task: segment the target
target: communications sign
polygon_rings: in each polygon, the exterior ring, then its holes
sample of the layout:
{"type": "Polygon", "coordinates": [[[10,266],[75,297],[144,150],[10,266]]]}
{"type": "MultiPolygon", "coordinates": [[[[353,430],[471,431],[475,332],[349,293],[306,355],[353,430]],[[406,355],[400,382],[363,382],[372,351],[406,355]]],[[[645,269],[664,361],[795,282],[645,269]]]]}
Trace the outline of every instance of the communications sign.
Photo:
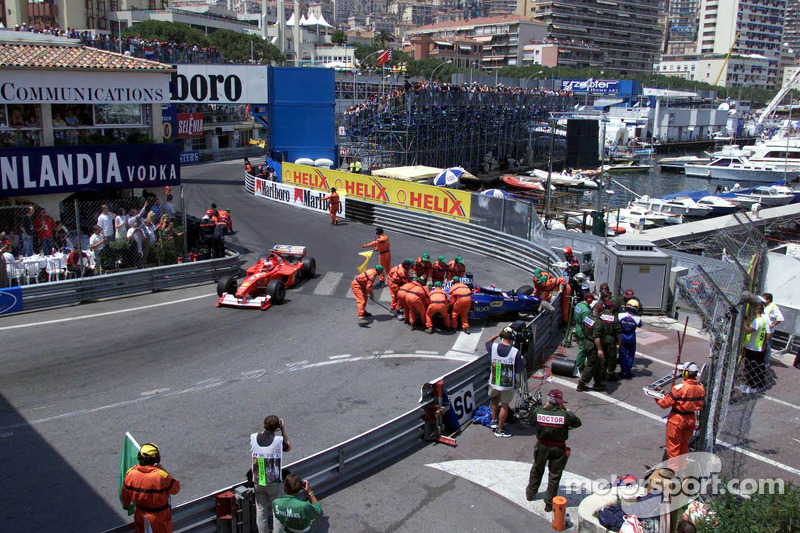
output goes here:
{"type": "Polygon", "coordinates": [[[470,192],[411,183],[395,180],[289,163],[282,163],[282,182],[286,184],[328,191],[333,187],[343,196],[348,198],[389,205],[461,220],[469,221],[471,196],[470,192]]]}
{"type": "MultiPolygon", "coordinates": [[[[326,214],[329,213],[330,201],[321,199],[328,195],[327,192],[305,189],[267,180],[256,178],[255,183],[255,195],[261,197],[278,202],[303,208],[326,214]]],[[[340,198],[339,208],[336,215],[340,218],[345,218],[345,208],[346,202],[345,198],[340,198]]]]}
{"type": "Polygon", "coordinates": [[[569,79],[567,80],[562,80],[562,90],[569,91],[576,93],[597,93],[606,94],[613,93],[615,94],[619,92],[619,80],[597,80],[593,79],[583,80],[569,79]]]}
{"type": "Polygon", "coordinates": [[[163,144],[95,145],[61,147],[5,148],[0,152],[0,197],[118,189],[174,185],[180,185],[179,145],[168,143],[163,144]]]}
{"type": "Polygon", "coordinates": [[[19,104],[54,103],[106,104],[133,103],[160,103],[169,101],[169,77],[167,72],[83,72],[69,71],[54,73],[50,71],[24,70],[4,70],[0,85],[0,103],[19,104]]]}
{"type": "Polygon", "coordinates": [[[252,66],[216,64],[208,65],[178,65],[177,72],[173,73],[170,82],[171,98],[172,102],[193,103],[235,104],[268,103],[268,66],[252,66]]]}

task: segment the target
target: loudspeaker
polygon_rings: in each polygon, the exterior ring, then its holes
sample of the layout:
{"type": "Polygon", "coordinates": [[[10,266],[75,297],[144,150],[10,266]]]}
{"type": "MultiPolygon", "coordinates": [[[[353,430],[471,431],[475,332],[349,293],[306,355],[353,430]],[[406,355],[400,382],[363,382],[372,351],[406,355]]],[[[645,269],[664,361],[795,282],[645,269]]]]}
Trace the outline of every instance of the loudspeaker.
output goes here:
{"type": "Polygon", "coordinates": [[[595,120],[581,119],[569,119],[567,123],[566,155],[565,168],[587,169],[599,167],[599,121],[595,120]]]}

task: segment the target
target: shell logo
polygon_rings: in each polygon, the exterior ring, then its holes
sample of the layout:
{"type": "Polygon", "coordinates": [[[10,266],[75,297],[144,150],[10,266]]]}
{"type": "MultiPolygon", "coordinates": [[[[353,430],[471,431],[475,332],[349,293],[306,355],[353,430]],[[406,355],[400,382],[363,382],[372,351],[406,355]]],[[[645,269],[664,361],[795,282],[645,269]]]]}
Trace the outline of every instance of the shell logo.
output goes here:
{"type": "Polygon", "coordinates": [[[334,187],[338,190],[343,188],[344,184],[341,178],[336,178],[334,183],[334,187]]]}
{"type": "Polygon", "coordinates": [[[397,201],[399,204],[403,205],[405,204],[407,199],[407,195],[405,191],[403,190],[398,190],[396,195],[397,201]]]}

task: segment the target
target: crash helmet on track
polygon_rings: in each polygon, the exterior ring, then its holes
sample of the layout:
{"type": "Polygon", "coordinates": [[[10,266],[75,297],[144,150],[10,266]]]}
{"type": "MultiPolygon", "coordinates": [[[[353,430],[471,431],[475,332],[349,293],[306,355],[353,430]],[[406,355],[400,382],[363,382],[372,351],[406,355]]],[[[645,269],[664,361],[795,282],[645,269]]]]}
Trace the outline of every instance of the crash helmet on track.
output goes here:
{"type": "Polygon", "coordinates": [[[378,234],[383,234],[384,232],[383,228],[381,227],[376,227],[375,233],[378,234]]]}
{"type": "Polygon", "coordinates": [[[435,287],[437,287],[441,288],[442,286],[442,282],[440,281],[436,281],[434,284],[435,287]]]}
{"type": "Polygon", "coordinates": [[[445,260],[445,256],[444,255],[440,255],[437,257],[437,261],[442,262],[446,261],[445,260]]]}
{"type": "Polygon", "coordinates": [[[541,269],[537,268],[533,271],[533,278],[536,279],[537,279],[542,276],[542,272],[541,269]]]}
{"type": "Polygon", "coordinates": [[[264,269],[268,270],[273,268],[274,266],[274,265],[273,261],[269,260],[269,259],[265,261],[264,265],[264,269]]]}
{"type": "Polygon", "coordinates": [[[641,308],[639,301],[634,298],[632,298],[626,302],[624,307],[628,311],[636,313],[639,313],[641,308]]]}
{"type": "Polygon", "coordinates": [[[452,282],[454,283],[458,283],[460,282],[460,278],[459,276],[455,276],[452,278],[452,282]]]}
{"type": "Polygon", "coordinates": [[[566,256],[571,256],[573,253],[573,251],[571,247],[567,246],[565,247],[564,247],[563,251],[566,256]]]}
{"type": "Polygon", "coordinates": [[[384,270],[383,266],[379,264],[375,266],[375,270],[378,272],[383,272],[384,270]]]}
{"type": "Polygon", "coordinates": [[[417,276],[415,276],[412,278],[412,282],[421,283],[421,279],[417,276]]]}
{"type": "Polygon", "coordinates": [[[409,259],[407,259],[402,262],[402,267],[405,269],[410,269],[413,265],[413,261],[409,259]]]}
{"type": "Polygon", "coordinates": [[[455,258],[455,261],[459,263],[463,263],[464,262],[462,257],[461,255],[457,255],[455,258]]]}
{"type": "Polygon", "coordinates": [[[426,252],[421,255],[421,260],[426,261],[428,261],[430,258],[430,254],[426,252]]]}
{"type": "Polygon", "coordinates": [[[689,362],[684,364],[680,365],[680,369],[684,378],[697,376],[699,370],[698,366],[693,362],[689,362]]]}

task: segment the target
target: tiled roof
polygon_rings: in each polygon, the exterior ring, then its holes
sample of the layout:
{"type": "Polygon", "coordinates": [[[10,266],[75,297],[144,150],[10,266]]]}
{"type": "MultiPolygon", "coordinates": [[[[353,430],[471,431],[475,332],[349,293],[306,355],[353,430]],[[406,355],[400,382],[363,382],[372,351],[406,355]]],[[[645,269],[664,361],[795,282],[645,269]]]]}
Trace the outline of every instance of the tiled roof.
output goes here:
{"type": "Polygon", "coordinates": [[[117,53],[81,46],[12,44],[0,43],[0,68],[60,69],[71,70],[138,71],[160,71],[169,72],[173,70],[171,66],[152,61],[127,56],[117,53]]]}
{"type": "Polygon", "coordinates": [[[409,33],[427,32],[441,30],[460,28],[468,28],[476,26],[505,23],[522,22],[535,22],[529,17],[518,15],[503,15],[501,16],[487,17],[456,21],[444,22],[422,26],[409,30],[409,33]]]}

